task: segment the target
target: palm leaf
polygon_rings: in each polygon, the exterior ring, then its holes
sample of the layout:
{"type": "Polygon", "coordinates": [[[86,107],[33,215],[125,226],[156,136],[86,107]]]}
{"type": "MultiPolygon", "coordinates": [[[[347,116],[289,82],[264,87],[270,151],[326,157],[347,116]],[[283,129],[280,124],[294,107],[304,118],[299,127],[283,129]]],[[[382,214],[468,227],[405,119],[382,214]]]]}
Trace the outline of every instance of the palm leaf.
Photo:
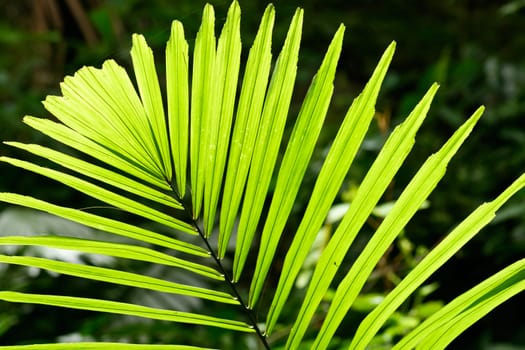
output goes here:
{"type": "Polygon", "coordinates": [[[507,267],[458,297],[428,319],[406,336],[396,345],[394,349],[403,349],[413,347],[419,343],[418,349],[444,349],[456,337],[467,328],[505,300],[525,290],[525,260],[522,259],[507,267]]]}
{"type": "Polygon", "coordinates": [[[252,158],[243,201],[239,219],[238,230],[245,237],[253,237],[258,225],[275,164],[284,130],[296,75],[298,55],[303,15],[302,10],[297,10],[293,18],[282,50],[277,60],[275,69],[268,90],[265,104],[259,127],[256,144],[265,144],[269,147],[256,147],[252,158]]]}
{"type": "Polygon", "coordinates": [[[227,19],[218,42],[216,62],[213,79],[214,85],[213,89],[214,95],[213,109],[218,112],[218,116],[212,115],[207,122],[209,128],[208,141],[204,195],[204,232],[208,238],[213,228],[223,177],[230,137],[240,64],[241,45],[240,32],[240,9],[237,3],[233,3],[229,10],[227,19]]]}
{"type": "Polygon", "coordinates": [[[379,90],[379,84],[383,79],[393,54],[395,45],[391,45],[385,53],[369,83],[360,97],[356,99],[350,108],[321,170],[311,196],[311,200],[289,250],[286,257],[274,301],[269,312],[267,332],[271,331],[283,306],[282,302],[279,306],[275,303],[285,301],[303,263],[319,229],[334,199],[357,152],[358,145],[364,137],[371,119],[374,114],[374,106],[379,90]]]}
{"type": "MultiPolygon", "coordinates": [[[[49,96],[43,104],[60,122],[32,117],[24,118],[25,124],[92,158],[86,159],[34,144],[6,143],[52,161],[59,169],[5,156],[0,160],[60,182],[104,203],[162,227],[158,232],[102,215],[54,204],[25,195],[1,192],[0,201],[41,210],[106,232],[127,238],[126,243],[74,238],[74,232],[61,232],[56,236],[1,236],[0,245],[40,246],[141,261],[152,266],[161,265],[198,276],[206,286],[222,282],[226,292],[112,268],[82,265],[36,257],[0,255],[0,263],[40,268],[75,277],[145,290],[203,299],[240,309],[245,319],[148,307],[127,302],[69,296],[0,291],[0,299],[11,303],[29,303],[102,312],[218,328],[256,335],[263,347],[270,348],[268,335],[275,331],[286,304],[293,298],[294,283],[338,194],[373,119],[376,101],[396,47],[393,42],[386,50],[361,94],[353,101],[323,162],[298,227],[294,229],[270,306],[265,310],[262,295],[270,272],[279,261],[279,245],[310,162],[330,104],[337,65],[343,42],[344,26],[340,25],[308,90],[288,140],[283,137],[296,76],[303,19],[302,9],[296,11],[272,72],[272,33],[276,14],[273,5],[267,7],[247,59],[241,82],[240,6],[235,0],[231,5],[218,41],[215,36],[215,16],[213,7],[206,4],[192,56],[181,23],[174,20],[166,50],[166,110],[152,52],[143,36],[133,34],[131,54],[138,92],[125,70],[110,59],[99,69],[84,67],[61,84],[62,96],[49,96]],[[250,286],[247,299],[239,281],[245,279],[250,286]],[[257,321],[253,308],[265,319],[264,326],[257,321]],[[254,267],[247,260],[252,253],[255,261],[254,267]],[[271,179],[276,178],[275,187],[270,190],[271,179]],[[229,249],[231,240],[235,240],[233,253],[229,249]],[[281,146],[285,153],[278,162],[281,146]],[[174,231],[173,237],[162,232],[174,231]]],[[[417,172],[341,282],[334,286],[334,279],[355,238],[412,149],[417,132],[439,87],[434,83],[409,115],[389,136],[361,184],[345,216],[321,253],[294,323],[290,325],[286,348],[299,349],[318,312],[320,303],[331,287],[336,291],[312,347],[327,349],[340,323],[354,303],[378,261],[442,178],[447,166],[480,117],[484,108],[479,108],[417,172]]],[[[402,339],[396,348],[443,348],[483,315],[524,289],[523,260],[509,266],[452,301],[402,339]]],[[[362,322],[353,337],[350,349],[364,349],[390,316],[425,280],[492,220],[497,210],[525,185],[525,174],[513,183],[494,200],[479,207],[430,252],[362,322]]],[[[4,349],[197,349],[182,345],[154,345],[80,342],[76,343],[0,346],[4,349]]]]}
{"type": "MultiPolygon", "coordinates": [[[[420,285],[478,232],[494,218],[496,210],[511,196],[522,187],[525,180],[525,176],[521,176],[497,198],[490,202],[482,205],[472,213],[460,224],[421,261],[385,299],[376,309],[372,311],[362,323],[356,333],[356,336],[353,342],[353,348],[357,349],[364,348],[371,339],[394,310],[413,293],[416,288],[420,285]]],[[[498,285],[503,282],[494,284],[498,285]]],[[[481,285],[477,288],[482,288],[481,285]]]]}
{"type": "Polygon", "coordinates": [[[171,30],[171,35],[166,48],[166,86],[168,114],[169,135],[171,143],[171,154],[172,154],[178,194],[180,198],[184,197],[186,190],[186,183],[187,161],[189,133],[188,135],[189,118],[188,53],[188,45],[184,37],[184,31],[183,26],[179,21],[174,21],[171,30]]]}
{"type": "MultiPolygon", "coordinates": [[[[360,206],[352,206],[322,255],[312,277],[312,289],[307,292],[304,305],[308,305],[306,299],[311,303],[319,303],[321,297],[326,291],[338,268],[339,263],[349,248],[353,238],[363,224],[405,158],[414,142],[414,136],[425,116],[433,96],[437,90],[437,85],[434,85],[403,124],[397,127],[393,132],[363,181],[354,201],[360,206]],[[317,291],[317,296],[315,301],[309,298],[317,291]],[[359,213],[359,218],[355,217],[359,213]]],[[[267,332],[271,332],[283,307],[307,253],[302,247],[310,247],[320,225],[319,219],[323,219],[327,211],[326,204],[322,211],[324,215],[317,219],[315,224],[311,223],[307,214],[303,220],[308,226],[304,227],[302,222],[286,257],[278,286],[271,306],[269,311],[267,332]],[[308,233],[302,233],[301,228],[308,229],[308,233]]],[[[363,114],[355,113],[356,118],[362,118],[363,114]]],[[[333,174],[334,170],[330,168],[329,174],[333,174]]],[[[339,161],[332,165],[340,165],[339,161]]],[[[332,200],[336,194],[332,193],[332,200]]],[[[315,310],[316,304],[311,310],[315,310]]],[[[352,159],[347,159],[348,163],[352,159]]]]}
{"type": "MultiPolygon", "coordinates": [[[[249,54],[239,100],[235,125],[233,131],[224,187],[219,233],[219,256],[223,258],[233,229],[233,226],[244,187],[255,143],[260,115],[262,109],[271,62],[271,32],[274,20],[274,9],[270,4],[265,11],[255,40],[249,54]]],[[[242,242],[243,233],[237,240],[242,242]]],[[[238,256],[234,259],[238,262],[238,256]]]]}
{"type": "Polygon", "coordinates": [[[128,197],[123,196],[115,192],[108,190],[97,185],[66,173],[36,165],[29,162],[8,157],[0,157],[0,161],[6,162],[24,169],[33,171],[61,182],[71,187],[113,206],[144,217],[181,231],[192,234],[197,234],[196,229],[189,224],[174,217],[161,212],[154,208],[138,202],[128,197]]]}
{"type": "Polygon", "coordinates": [[[44,211],[54,215],[62,217],[103,231],[145,242],[191,254],[202,256],[209,256],[209,252],[199,246],[169,237],[149,230],[112,219],[100,216],[83,211],[56,205],[27,196],[11,193],[0,193],[0,200],[7,203],[20,205],[44,211]]]}
{"type": "Polygon", "coordinates": [[[115,243],[91,240],[80,239],[71,237],[49,236],[38,236],[34,237],[18,236],[4,236],[0,238],[0,245],[34,245],[71,250],[88,253],[99,254],[147,262],[181,268],[214,279],[219,280],[223,280],[223,275],[211,267],[175,257],[158,251],[143,247],[134,245],[115,243]]]}
{"type": "Polygon", "coordinates": [[[32,257],[8,256],[0,255],[0,262],[3,263],[40,268],[59,273],[94,280],[140,288],[169,293],[189,296],[216,301],[224,303],[235,304],[239,303],[236,298],[226,293],[172,282],[150,277],[118,270],[92,266],[88,266],[32,257]]]}
{"type": "Polygon", "coordinates": [[[62,166],[94,179],[105,183],[120,189],[142,197],[176,209],[182,209],[181,204],[174,197],[160,191],[144,184],[138,181],[122,175],[116,172],[79,159],[43,146],[32,144],[24,144],[16,142],[6,142],[6,144],[11,146],[16,147],[46,158],[62,166]]]}
{"type": "Polygon", "coordinates": [[[4,349],[15,350],[67,350],[71,349],[78,350],[88,350],[109,349],[142,350],[203,350],[201,349],[212,350],[206,348],[190,346],[172,345],[159,345],[119,343],[98,342],[94,343],[90,342],[83,342],[79,343],[68,343],[46,344],[25,345],[11,346],[0,346],[0,350],[4,349]]]}
{"type": "Polygon", "coordinates": [[[212,89],[215,56],[214,11],[212,6],[207,4],[204,9],[202,23],[196,38],[193,62],[193,69],[191,93],[190,138],[191,189],[193,213],[194,219],[199,216],[201,209],[204,191],[204,178],[206,166],[206,159],[208,140],[209,115],[212,114],[214,93],[212,89]]]}
{"type": "Polygon", "coordinates": [[[129,174],[143,181],[145,181],[161,189],[169,190],[170,186],[166,183],[164,179],[160,179],[151,174],[147,169],[141,166],[132,158],[121,157],[122,155],[114,152],[107,147],[103,147],[85,136],[73,130],[62,124],[50,120],[26,116],[24,122],[39,131],[68,146],[78,150],[92,157],[104,162],[118,170],[129,174]]]}
{"type": "Polygon", "coordinates": [[[0,291],[0,300],[18,303],[29,303],[45,305],[65,307],[75,309],[95,311],[142,317],[152,319],[169,321],[190,324],[197,324],[223,328],[228,329],[245,332],[254,332],[253,327],[245,323],[226,319],[222,319],[199,314],[153,308],[132,304],[98,299],[51,295],[46,295],[23,293],[8,291],[0,291]]]}
{"type": "MultiPolygon", "coordinates": [[[[321,346],[329,341],[344,316],[347,312],[375,266],[388,247],[413,215],[418,210],[444,174],[448,163],[466,138],[481,115],[483,110],[481,107],[471,118],[464,123],[441,149],[427,160],[406,187],[389,214],[381,224],[343,280],[339,285],[325,320],[314,345],[321,346]]],[[[308,304],[309,308],[313,304],[308,304]]]]}
{"type": "Polygon", "coordinates": [[[311,84],[295,125],[278,174],[275,191],[261,236],[261,242],[250,295],[250,306],[254,305],[274,255],[286,222],[290,213],[313,150],[328,108],[333,89],[333,80],[335,76],[335,71],[341,50],[344,27],[340,26],[334,37],[320,68],[311,84]]]}

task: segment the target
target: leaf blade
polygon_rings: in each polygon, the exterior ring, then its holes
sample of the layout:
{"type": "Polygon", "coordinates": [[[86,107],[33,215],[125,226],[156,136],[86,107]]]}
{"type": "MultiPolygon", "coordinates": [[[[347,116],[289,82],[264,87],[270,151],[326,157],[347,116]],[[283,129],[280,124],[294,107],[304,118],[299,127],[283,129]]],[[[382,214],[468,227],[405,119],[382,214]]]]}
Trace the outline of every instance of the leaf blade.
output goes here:
{"type": "MultiPolygon", "coordinates": [[[[271,36],[273,29],[275,17],[274,7],[270,4],[266,8],[262,18],[253,44],[250,49],[247,61],[238,104],[236,118],[232,136],[224,186],[224,192],[221,204],[219,231],[219,245],[218,252],[220,258],[224,257],[229,240],[231,236],[244,189],[254,148],[259,125],[259,121],[266,92],[271,64],[271,36]]],[[[234,267],[234,277],[236,273],[236,267],[234,267]]],[[[239,260],[237,256],[233,260],[239,260]]]]}
{"type": "Polygon", "coordinates": [[[482,317],[495,307],[516,294],[525,290],[525,260],[521,259],[505,268],[459,296],[445,306],[418,326],[392,348],[396,350],[407,349],[406,345],[416,346],[422,340],[421,349],[427,349],[438,339],[434,336],[433,332],[442,337],[445,343],[455,338],[457,331],[461,332],[468,327],[470,323],[482,317]],[[443,331],[439,328],[453,322],[458,324],[458,330],[443,331]]]}
{"type": "MultiPolygon", "coordinates": [[[[265,274],[268,270],[287,218],[292,208],[293,202],[298,191],[318,137],[323,122],[327,112],[333,89],[333,80],[335,76],[335,71],[341,50],[344,30],[345,26],[341,25],[334,36],[317,74],[314,78],[305,98],[280,168],[275,191],[265,223],[261,237],[261,243],[258,255],[254,277],[265,274]]],[[[238,268],[235,277],[239,278],[253,238],[253,233],[251,237],[245,237],[242,244],[237,264],[238,268]]]]}
{"type": "Polygon", "coordinates": [[[93,67],[84,67],[77,71],[73,77],[66,77],[61,85],[63,97],[48,96],[44,102],[44,106],[61,121],[74,130],[115,153],[122,154],[128,159],[133,159],[160,179],[164,179],[157,151],[151,148],[153,136],[148,125],[144,108],[125,70],[112,60],[107,60],[99,70],[93,67]]]}
{"type": "Polygon", "coordinates": [[[170,183],[172,176],[172,169],[167,130],[161,93],[152,51],[147,44],[145,38],[141,35],[133,33],[132,40],[131,58],[142,103],[145,111],[147,123],[149,127],[151,137],[141,140],[145,143],[150,144],[148,148],[155,150],[156,158],[159,162],[158,166],[162,172],[163,177],[170,183]]]}
{"type": "Polygon", "coordinates": [[[195,255],[209,257],[209,252],[198,246],[169,237],[143,228],[86,212],[66,207],[55,205],[32,197],[11,193],[0,193],[0,201],[39,210],[103,231],[168,248],[195,255]]]}
{"type": "Polygon", "coordinates": [[[96,350],[101,349],[105,350],[110,349],[151,350],[212,350],[214,349],[182,345],[164,345],[142,344],[119,343],[105,342],[81,342],[79,343],[52,343],[44,344],[22,345],[0,345],[0,350],[96,350]]]}
{"type": "Polygon", "coordinates": [[[297,65],[300,42],[302,33],[303,13],[302,9],[297,9],[290,25],[285,43],[278,58],[272,77],[265,102],[259,129],[255,145],[267,145],[267,147],[255,147],[248,177],[237,230],[241,232],[246,231],[246,236],[252,236],[258,225],[276,162],[290,104],[297,71],[297,65]]]}
{"type": "Polygon", "coordinates": [[[388,139],[360,185],[353,202],[322,254],[315,268],[296,322],[293,327],[289,340],[291,344],[298,344],[318,306],[329,287],[343,259],[357,234],[408,155],[415,141],[415,134],[422,122],[438,86],[433,86],[414,109],[406,120],[394,130],[388,139]]]}
{"type": "Polygon", "coordinates": [[[390,212],[371,239],[337,289],[325,321],[315,341],[313,346],[322,346],[327,343],[334,333],[364,284],[369,274],[393,240],[431,192],[445,173],[447,164],[466,138],[485,109],[481,106],[454,134],[438,152],[429,157],[407,186],[390,212]]]}
{"type": "Polygon", "coordinates": [[[25,116],[24,123],[52,138],[70,147],[102,161],[115,168],[132,175],[140,179],[156,186],[162,189],[169,190],[170,188],[166,181],[160,179],[149,169],[144,167],[133,159],[129,158],[122,154],[103,147],[83,135],[61,123],[57,123],[47,119],[25,116]]]}
{"type": "Polygon", "coordinates": [[[210,236],[214,227],[215,219],[223,177],[224,169],[228,152],[237,86],[237,82],[240,66],[240,57],[242,47],[240,33],[240,8],[237,1],[233,1],[228,11],[227,18],[219,39],[214,71],[213,86],[214,96],[213,109],[218,111],[218,116],[209,119],[206,177],[204,187],[204,233],[206,237],[210,236]]]}
{"type": "Polygon", "coordinates": [[[494,218],[496,211],[515,193],[525,186],[525,175],[523,175],[518,179],[493,201],[482,205],[475,210],[439,243],[386,297],[360,324],[350,348],[355,349],[364,349],[368,343],[396,308],[414,292],[427,278],[447,261],[463,246],[494,218]]]}
{"type": "Polygon", "coordinates": [[[525,291],[525,276],[523,266],[517,282],[511,284],[502,290],[492,290],[476,300],[475,305],[452,319],[447,323],[452,326],[441,332],[440,336],[436,337],[437,332],[428,337],[422,345],[421,349],[445,349],[453,340],[474,323],[505,301],[521,292],[525,291]]]}
{"type": "Polygon", "coordinates": [[[205,155],[208,144],[207,135],[208,121],[211,116],[213,104],[213,95],[212,86],[216,52],[215,49],[215,41],[214,26],[215,20],[213,7],[206,3],[203,13],[201,25],[196,37],[193,61],[193,70],[191,92],[190,133],[190,168],[192,196],[193,214],[194,219],[198,218],[200,214],[203,200],[206,163],[205,155]]]}
{"type": "Polygon", "coordinates": [[[101,187],[74,176],[48,168],[43,167],[29,162],[7,157],[0,157],[0,161],[4,161],[18,167],[43,175],[60,182],[77,190],[104,202],[122,209],[134,214],[138,215],[181,231],[187,233],[197,235],[196,229],[191,225],[183,221],[161,212],[153,208],[111,191],[105,189],[101,187]]]}
{"type": "Polygon", "coordinates": [[[0,291],[0,300],[18,303],[28,303],[54,306],[93,311],[119,314],[181,323],[203,325],[211,326],[249,333],[254,332],[252,327],[242,322],[185,312],[160,309],[125,303],[105,300],[86,298],[52,295],[33,294],[8,291],[0,291]]]}
{"type": "Polygon", "coordinates": [[[140,182],[133,180],[133,179],[113,171],[93,164],[52,149],[35,144],[25,144],[17,142],[4,142],[8,145],[21,149],[52,161],[55,163],[84,175],[118,188],[145,198],[176,209],[182,208],[182,205],[176,199],[140,182]]]}
{"type": "Polygon", "coordinates": [[[212,279],[223,280],[222,274],[210,267],[192,262],[165,254],[148,248],[124,244],[82,239],[60,236],[2,236],[0,239],[0,245],[19,245],[42,246],[77,251],[86,253],[99,254],[159,264],[181,268],[212,279]]]}
{"type": "Polygon", "coordinates": [[[85,265],[76,264],[35,257],[21,256],[8,256],[0,254],[0,263],[40,268],[59,273],[82,278],[129,286],[137,288],[142,288],[162,292],[200,298],[228,304],[234,304],[239,305],[239,302],[232,296],[226,293],[208,289],[186,285],[138,274],[121,271],[114,269],[85,265]]]}
{"type": "MultiPolygon", "coordinates": [[[[288,251],[283,266],[275,295],[268,313],[267,324],[267,332],[271,332],[291,290],[294,281],[297,276],[320,227],[351,165],[359,147],[365,135],[371,120],[374,115],[374,107],[382,80],[383,80],[393,55],[395,44],[392,44],[386,52],[369,82],[361,94],[350,107],[321,169],[317,179],[305,213],[288,251]]],[[[259,281],[259,294],[263,284],[259,281]]]]}
{"type": "Polygon", "coordinates": [[[171,142],[171,149],[176,179],[177,187],[180,198],[183,198],[186,192],[186,181],[189,134],[189,85],[188,66],[189,62],[188,53],[188,44],[184,36],[184,30],[182,24],[178,21],[173,21],[171,29],[171,34],[166,47],[166,86],[168,110],[168,119],[169,135],[171,142]]]}

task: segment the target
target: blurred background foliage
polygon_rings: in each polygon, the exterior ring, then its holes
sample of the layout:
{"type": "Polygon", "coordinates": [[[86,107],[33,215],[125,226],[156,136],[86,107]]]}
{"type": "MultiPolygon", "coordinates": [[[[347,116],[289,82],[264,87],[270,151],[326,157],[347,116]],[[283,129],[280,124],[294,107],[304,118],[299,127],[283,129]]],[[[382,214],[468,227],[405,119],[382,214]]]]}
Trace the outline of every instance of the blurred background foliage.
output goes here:
{"type": "MultiPolygon", "coordinates": [[[[398,41],[397,52],[381,93],[375,120],[338,201],[343,206],[351,201],[352,195],[390,131],[405,118],[432,82],[438,81],[442,87],[417,138],[416,146],[384,198],[384,207],[378,209],[357,243],[356,251],[381,220],[382,212],[399,194],[423,161],[482,103],[488,108],[475,131],[454,159],[445,178],[428,200],[427,208],[421,210],[381,261],[354,310],[338,334],[344,347],[355,324],[407,271],[422,255],[483,201],[491,199],[525,169],[525,1],[441,0],[416,1],[384,0],[275,0],[277,17],[274,39],[274,53],[278,53],[291,18],[297,6],[305,8],[305,21],[297,84],[291,114],[291,120],[300,108],[300,102],[333,34],[342,21],[346,26],[346,38],[336,80],[335,93],[323,133],[295,209],[299,220],[306,199],[322,160],[349,105],[363,87],[384,48],[393,40],[398,41]]],[[[159,74],[163,74],[164,47],[173,18],[182,21],[191,47],[199,25],[204,0],[30,0],[12,1],[2,0],[0,8],[0,139],[54,144],[21,123],[23,115],[48,116],[40,103],[48,94],[59,94],[59,81],[84,65],[100,66],[106,58],[114,58],[131,72],[129,55],[131,32],[143,33],[158,56],[159,74]]],[[[254,339],[228,336],[219,331],[131,319],[117,320],[111,316],[41,307],[1,304],[0,309],[0,344],[79,339],[97,339],[161,343],[178,342],[191,344],[191,338],[209,339],[209,346],[237,349],[255,348],[254,339]]],[[[375,340],[378,349],[383,348],[446,301],[525,255],[525,195],[523,191],[507,204],[491,225],[483,231],[421,289],[410,305],[404,305],[375,340]]],[[[235,312],[212,304],[145,293],[13,266],[0,265],[0,288],[129,300],[156,306],[190,309],[209,307],[217,315],[235,312]]],[[[525,301],[519,296],[495,310],[453,343],[456,349],[525,349],[525,301]]],[[[90,207],[93,202],[49,180],[0,164],[0,190],[30,194],[53,202],[78,208],[90,207]]],[[[65,227],[81,236],[101,234],[77,227],[70,227],[45,215],[1,206],[0,235],[57,233],[65,227]]],[[[244,55],[253,39],[266,2],[241,0],[244,55]]],[[[83,263],[106,264],[163,276],[170,272],[159,269],[153,271],[141,265],[40,251],[28,253],[83,263]]],[[[222,25],[230,0],[210,1],[216,9],[217,29],[222,25]]],[[[294,318],[299,302],[299,298],[291,301],[283,321],[294,318]]],[[[326,223],[321,233],[329,235],[338,219],[326,223]]],[[[18,151],[3,146],[2,155],[18,155],[18,151]]],[[[321,239],[312,252],[312,257],[324,246],[321,239]]],[[[289,222],[290,232],[298,222],[289,222]]],[[[306,264],[303,278],[309,278],[306,264]]],[[[279,345],[279,333],[272,339],[279,345]]],[[[303,292],[298,284],[297,297],[303,292]]]]}

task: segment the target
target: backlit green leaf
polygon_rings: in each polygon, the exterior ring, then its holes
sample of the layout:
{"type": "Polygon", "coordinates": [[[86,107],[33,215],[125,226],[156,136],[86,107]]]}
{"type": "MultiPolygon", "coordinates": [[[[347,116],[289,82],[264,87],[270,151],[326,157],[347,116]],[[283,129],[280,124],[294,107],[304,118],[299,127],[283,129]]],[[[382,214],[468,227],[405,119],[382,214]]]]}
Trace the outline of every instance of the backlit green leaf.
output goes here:
{"type": "Polygon", "coordinates": [[[213,111],[213,101],[214,97],[213,84],[215,59],[216,53],[214,27],[215,19],[212,5],[206,4],[204,9],[201,26],[196,39],[193,60],[193,69],[191,95],[190,136],[190,157],[193,216],[195,219],[199,216],[202,205],[204,189],[206,166],[206,156],[208,145],[208,135],[209,121],[215,111],[213,111]]]}
{"type": "Polygon", "coordinates": [[[113,313],[166,321],[210,326],[234,330],[244,332],[254,332],[253,328],[242,322],[191,313],[160,309],[125,303],[98,299],[50,295],[22,293],[7,291],[0,291],[0,300],[18,303],[29,303],[54,306],[101,312],[113,313]]]}
{"type": "Polygon", "coordinates": [[[224,169],[228,152],[236,93],[237,89],[237,83],[240,65],[241,44],[240,35],[240,9],[238,4],[235,0],[229,8],[227,19],[219,39],[213,79],[213,104],[214,116],[209,118],[208,137],[208,147],[205,154],[206,160],[206,175],[204,189],[204,231],[206,238],[210,236],[214,227],[216,212],[223,179],[224,169]]]}
{"type": "Polygon", "coordinates": [[[525,290],[525,259],[522,259],[510,265],[478,285],[459,296],[426,320],[396,344],[393,350],[400,350],[414,347],[419,344],[418,349],[443,349],[454,339],[467,328],[494,308],[513,296],[525,290]]]}
{"type": "MultiPolygon", "coordinates": [[[[414,109],[405,122],[397,127],[390,136],[365,177],[358,190],[352,204],[322,254],[316,266],[297,319],[292,331],[289,341],[299,335],[303,334],[323,297],[327,291],[335,275],[353,240],[399,169],[413,146],[415,134],[425,117],[437,88],[437,86],[433,86],[418,105],[414,109]]],[[[276,299],[276,304],[283,301],[276,299]]],[[[297,345],[300,340],[295,340],[297,345]]],[[[275,317],[271,320],[275,322],[275,317]]]]}
{"type": "Polygon", "coordinates": [[[43,175],[60,182],[100,200],[104,202],[132,213],[152,220],[181,231],[192,234],[197,234],[195,228],[191,225],[172,216],[163,213],[151,207],[138,202],[129,198],[107,190],[97,185],[93,184],[74,176],[48,168],[36,165],[32,163],[7,157],[0,157],[0,160],[36,173],[43,175]]]}
{"type": "Polygon", "coordinates": [[[4,346],[0,346],[0,350],[100,350],[98,349],[107,350],[112,349],[135,350],[211,350],[213,349],[180,345],[161,345],[139,344],[119,343],[97,342],[82,342],[80,343],[68,343],[46,344],[22,345],[4,346]]]}
{"type": "MultiPolygon", "coordinates": [[[[253,279],[254,283],[261,283],[261,279],[265,276],[273,260],[273,257],[288,217],[290,213],[313,151],[327,111],[333,90],[333,81],[341,49],[345,27],[341,25],[334,36],[321,65],[309,88],[293,130],[280,167],[274,194],[261,236],[261,242],[253,279]]],[[[234,277],[239,279],[248,251],[252,237],[248,237],[248,242],[237,242],[244,244],[243,250],[237,249],[240,253],[240,261],[235,263],[239,266],[234,277]]],[[[254,287],[250,290],[253,294],[254,287]]]]}
{"type": "Polygon", "coordinates": [[[442,241],[404,278],[394,290],[389,293],[382,303],[367,316],[360,325],[350,349],[364,349],[372,338],[392,313],[434,272],[446,262],[466,243],[494,218],[496,212],[512,195],[525,186],[525,176],[522,176],[512,184],[512,185],[493,201],[482,205],[478,208],[460,224],[442,241]]]}
{"type": "Polygon", "coordinates": [[[175,257],[147,248],[125,244],[114,243],[74,238],[70,237],[50,236],[0,236],[0,245],[21,245],[42,246],[54,248],[72,250],[81,252],[106,255],[116,257],[124,258],[177,267],[217,280],[223,280],[223,276],[218,272],[210,267],[199,264],[175,257]]]}
{"type": "MultiPolygon", "coordinates": [[[[271,64],[271,36],[273,29],[275,14],[273,5],[269,5],[264,12],[254,43],[250,50],[247,62],[237,109],[236,119],[232,137],[224,186],[219,232],[219,256],[223,258],[231,235],[244,188],[256,140],[271,64]]],[[[234,260],[234,279],[239,266],[239,253],[243,249],[236,249],[236,254],[234,260]]],[[[241,232],[237,240],[237,246],[242,242],[244,233],[241,232]]]]}
{"type": "Polygon", "coordinates": [[[92,141],[83,135],[62,124],[55,122],[51,120],[26,116],[23,121],[33,128],[66,145],[104,162],[112,167],[121,171],[132,175],[139,179],[154,185],[162,189],[169,190],[170,188],[166,181],[157,176],[149,169],[144,167],[132,158],[126,158],[124,155],[106,148],[92,141]]]}
{"type": "Polygon", "coordinates": [[[154,61],[153,53],[146,43],[145,39],[142,35],[134,34],[132,38],[133,45],[131,51],[131,56],[138,87],[142,103],[144,107],[146,120],[151,134],[151,138],[143,139],[142,142],[150,144],[148,148],[154,149],[160,164],[157,165],[162,167],[162,176],[170,183],[172,176],[172,170],[170,152],[164,110],[160,88],[155,66],[154,61]]]}
{"type": "Polygon", "coordinates": [[[0,201],[23,206],[44,211],[79,223],[100,230],[141,241],[180,251],[191,254],[202,256],[209,256],[209,252],[200,247],[135,226],[119,221],[103,217],[83,211],[66,207],[54,205],[50,203],[31,197],[12,193],[0,193],[0,201]]]}
{"type": "Polygon", "coordinates": [[[169,132],[171,144],[171,148],[178,192],[180,197],[184,197],[186,189],[186,183],[187,161],[189,137],[189,87],[188,66],[189,62],[188,53],[188,45],[184,37],[184,30],[182,24],[178,21],[173,21],[171,29],[171,35],[166,48],[166,86],[169,132]]]}
{"type": "Polygon", "coordinates": [[[388,215],[381,224],[340,284],[337,288],[334,298],[322,327],[317,336],[314,346],[326,346],[349,309],[373,269],[388,247],[406,224],[417,211],[445,173],[447,165],[462,143],[469,134],[485,109],[481,106],[454,134],[440,150],[428,158],[407,186],[388,215]]]}
{"type": "Polygon", "coordinates": [[[130,178],[110,170],[54,150],[43,146],[32,144],[24,144],[17,142],[6,142],[6,144],[22,149],[50,160],[67,168],[75,171],[81,174],[106,183],[115,187],[143,197],[150,200],[178,209],[182,208],[181,204],[174,198],[149,186],[143,184],[130,178]]]}
{"type": "MultiPolygon", "coordinates": [[[[312,193],[309,203],[299,227],[295,235],[284,262],[276,293],[268,314],[267,327],[266,331],[270,334],[286,301],[295,280],[305,260],[319,230],[336,196],[365,135],[375,111],[375,104],[380,87],[394,52],[394,43],[385,54],[383,59],[361,95],[351,105],[340,129],[321,169],[312,193]]],[[[254,293],[255,297],[259,294],[262,286],[261,281],[265,278],[260,278],[258,288],[254,293]]]]}
{"type": "Polygon", "coordinates": [[[142,275],[112,269],[93,266],[75,264],[71,263],[33,257],[10,256],[0,255],[0,263],[11,264],[41,268],[63,274],[84,278],[129,286],[139,288],[143,288],[156,291],[196,297],[229,304],[240,304],[233,296],[226,293],[182,284],[163,280],[142,275]]]}

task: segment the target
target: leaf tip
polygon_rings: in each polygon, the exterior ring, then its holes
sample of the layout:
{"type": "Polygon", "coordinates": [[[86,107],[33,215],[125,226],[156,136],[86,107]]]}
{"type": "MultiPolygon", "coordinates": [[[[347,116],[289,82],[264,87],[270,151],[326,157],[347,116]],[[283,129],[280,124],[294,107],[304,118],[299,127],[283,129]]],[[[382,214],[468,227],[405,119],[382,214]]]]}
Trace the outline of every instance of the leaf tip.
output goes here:
{"type": "Polygon", "coordinates": [[[203,17],[214,16],[214,7],[210,3],[206,3],[203,13],[203,17]]]}
{"type": "Polygon", "coordinates": [[[471,123],[476,123],[481,117],[483,114],[485,110],[485,106],[484,105],[480,105],[482,106],[478,107],[471,117],[469,119],[473,122],[471,123]]]}
{"type": "Polygon", "coordinates": [[[240,12],[240,6],[238,0],[233,0],[229,8],[229,11],[236,12],[240,12]]]}
{"type": "Polygon", "coordinates": [[[344,23],[340,23],[340,24],[336,32],[335,36],[343,36],[346,29],[346,25],[345,27],[344,23]]]}
{"type": "Polygon", "coordinates": [[[173,20],[171,26],[171,32],[173,36],[174,34],[175,33],[179,32],[183,32],[183,23],[178,20],[173,20]]]}
{"type": "Polygon", "coordinates": [[[142,34],[134,33],[132,35],[132,43],[140,42],[141,41],[145,41],[145,39],[143,35],[142,34]]]}

